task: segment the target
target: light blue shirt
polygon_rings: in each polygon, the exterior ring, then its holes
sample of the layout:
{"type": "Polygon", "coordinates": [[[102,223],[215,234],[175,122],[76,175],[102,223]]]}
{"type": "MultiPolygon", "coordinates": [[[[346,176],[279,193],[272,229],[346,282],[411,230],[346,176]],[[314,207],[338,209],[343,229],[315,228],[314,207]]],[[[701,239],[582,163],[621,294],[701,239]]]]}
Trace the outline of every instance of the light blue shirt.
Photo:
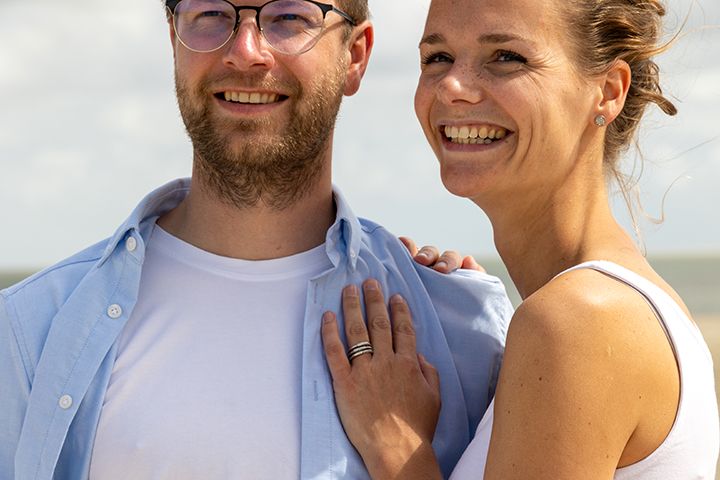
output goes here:
{"type": "MultiPolygon", "coordinates": [[[[94,440],[105,393],[117,351],[117,340],[137,301],[146,240],[157,218],[177,206],[189,191],[189,180],[176,180],[148,195],[110,239],[104,241],[0,293],[0,479],[38,480],[87,478],[94,440]]],[[[471,438],[494,393],[512,307],[499,280],[480,272],[462,271],[446,276],[416,264],[396,237],[377,224],[355,217],[340,194],[336,192],[337,219],[326,235],[326,251],[333,267],[309,282],[303,337],[301,432],[301,479],[369,478],[361,459],[346,437],[334,406],[332,386],[322,348],[319,319],[326,310],[339,312],[342,287],[371,277],[380,280],[386,295],[400,293],[408,300],[416,325],[418,348],[437,368],[441,377],[442,409],[433,445],[447,477],[471,438]]]]}

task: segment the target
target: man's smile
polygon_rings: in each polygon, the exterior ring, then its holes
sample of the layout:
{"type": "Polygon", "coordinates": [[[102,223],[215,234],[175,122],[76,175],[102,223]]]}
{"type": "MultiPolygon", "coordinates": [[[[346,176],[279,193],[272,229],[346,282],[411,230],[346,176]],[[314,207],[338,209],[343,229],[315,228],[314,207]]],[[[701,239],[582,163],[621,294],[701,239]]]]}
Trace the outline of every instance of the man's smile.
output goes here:
{"type": "Polygon", "coordinates": [[[243,104],[270,104],[279,102],[288,98],[286,96],[275,93],[238,91],[226,91],[215,94],[216,98],[227,102],[243,104]]]}

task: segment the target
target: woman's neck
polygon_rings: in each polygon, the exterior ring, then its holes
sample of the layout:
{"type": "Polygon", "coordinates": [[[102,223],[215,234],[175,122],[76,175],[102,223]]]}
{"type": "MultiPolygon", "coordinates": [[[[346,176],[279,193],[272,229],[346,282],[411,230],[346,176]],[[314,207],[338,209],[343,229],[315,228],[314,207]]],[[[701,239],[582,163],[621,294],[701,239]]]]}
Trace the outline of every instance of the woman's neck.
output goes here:
{"type": "Polygon", "coordinates": [[[522,202],[505,203],[502,207],[488,213],[493,224],[495,245],[518,291],[523,299],[527,298],[561,272],[575,265],[590,260],[618,260],[631,256],[641,255],[632,239],[620,226],[612,215],[605,188],[583,190],[576,189],[556,190],[546,195],[525,196],[522,202]]]}

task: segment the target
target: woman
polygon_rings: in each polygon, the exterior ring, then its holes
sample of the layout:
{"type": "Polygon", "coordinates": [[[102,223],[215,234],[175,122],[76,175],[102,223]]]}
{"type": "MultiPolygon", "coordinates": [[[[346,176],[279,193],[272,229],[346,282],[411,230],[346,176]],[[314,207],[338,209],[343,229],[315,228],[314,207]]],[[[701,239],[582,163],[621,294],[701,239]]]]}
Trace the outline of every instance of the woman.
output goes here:
{"type": "MultiPolygon", "coordinates": [[[[653,269],[613,217],[608,201],[607,178],[621,178],[617,160],[632,140],[645,107],[653,103],[672,116],[676,109],[662,94],[653,55],[663,49],[657,45],[664,8],[658,0],[432,0],[421,48],[422,70],[416,95],[416,114],[440,163],[442,179],[449,192],[471,199],[491,218],[496,246],[523,300],[511,322],[496,397],[451,478],[520,479],[713,479],[718,451],[718,417],[710,353],[681,299],[653,269]]],[[[324,315],[322,331],[339,411],[349,437],[361,454],[373,478],[441,478],[430,445],[439,409],[437,373],[415,351],[410,313],[401,297],[390,299],[392,332],[382,327],[388,315],[377,284],[369,280],[364,290],[370,332],[365,332],[359,297],[351,287],[344,294],[344,311],[348,346],[358,345],[347,359],[332,312],[324,315]],[[361,343],[371,341],[373,354],[361,343]]]]}

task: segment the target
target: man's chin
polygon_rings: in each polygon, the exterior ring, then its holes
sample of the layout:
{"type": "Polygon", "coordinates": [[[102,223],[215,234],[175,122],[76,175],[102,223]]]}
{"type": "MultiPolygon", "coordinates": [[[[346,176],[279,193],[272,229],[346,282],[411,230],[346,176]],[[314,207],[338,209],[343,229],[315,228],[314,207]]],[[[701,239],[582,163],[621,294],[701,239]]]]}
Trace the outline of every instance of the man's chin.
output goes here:
{"type": "Polygon", "coordinates": [[[280,135],[274,135],[270,136],[266,134],[243,134],[241,135],[233,135],[228,138],[226,144],[229,152],[236,155],[251,154],[251,156],[260,155],[268,155],[277,151],[279,146],[284,142],[280,135]]]}
{"type": "Polygon", "coordinates": [[[224,154],[225,158],[231,161],[243,163],[247,165],[261,165],[272,161],[278,154],[281,149],[282,139],[278,136],[268,138],[268,135],[245,135],[230,135],[224,142],[224,154]]]}

